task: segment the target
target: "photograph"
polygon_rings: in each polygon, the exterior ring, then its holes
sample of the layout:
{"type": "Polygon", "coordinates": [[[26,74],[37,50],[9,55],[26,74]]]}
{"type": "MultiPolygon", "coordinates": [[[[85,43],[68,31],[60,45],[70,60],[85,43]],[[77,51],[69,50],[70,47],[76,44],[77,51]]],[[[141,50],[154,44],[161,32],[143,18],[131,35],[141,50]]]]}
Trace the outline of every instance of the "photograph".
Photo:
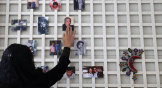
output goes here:
{"type": "Polygon", "coordinates": [[[64,17],[64,21],[62,26],[62,30],[65,31],[66,31],[67,26],[68,27],[72,28],[72,31],[74,31],[74,17],[64,17]]]}
{"type": "Polygon", "coordinates": [[[50,8],[52,10],[61,10],[61,0],[50,0],[50,4],[49,2],[50,8]]]}
{"type": "Polygon", "coordinates": [[[62,78],[75,78],[75,67],[68,67],[67,66],[66,71],[62,78]]]}
{"type": "Polygon", "coordinates": [[[13,31],[20,30],[21,31],[26,30],[27,24],[27,20],[12,20],[11,23],[11,30],[13,31]]]}
{"type": "Polygon", "coordinates": [[[39,7],[39,0],[28,0],[27,5],[27,9],[38,9],[39,7]]]}
{"type": "Polygon", "coordinates": [[[74,5],[73,3],[74,6],[74,10],[85,10],[85,0],[74,0],[74,5]]]}
{"type": "Polygon", "coordinates": [[[102,78],[103,76],[103,66],[83,66],[83,78],[102,78]]]}
{"type": "Polygon", "coordinates": [[[48,17],[38,17],[37,20],[37,26],[38,24],[37,29],[37,34],[48,34],[48,17]]]}
{"type": "Polygon", "coordinates": [[[50,41],[50,55],[61,55],[61,40],[56,40],[58,41],[50,41]]]}
{"type": "Polygon", "coordinates": [[[36,55],[36,48],[37,44],[36,40],[26,40],[25,43],[25,45],[29,47],[30,50],[33,55],[36,55]]]}
{"type": "Polygon", "coordinates": [[[37,70],[44,72],[42,73],[45,73],[49,71],[49,67],[47,66],[39,66],[38,65],[37,70]]]}
{"type": "Polygon", "coordinates": [[[74,55],[86,55],[86,44],[84,40],[74,40],[74,55]]]}

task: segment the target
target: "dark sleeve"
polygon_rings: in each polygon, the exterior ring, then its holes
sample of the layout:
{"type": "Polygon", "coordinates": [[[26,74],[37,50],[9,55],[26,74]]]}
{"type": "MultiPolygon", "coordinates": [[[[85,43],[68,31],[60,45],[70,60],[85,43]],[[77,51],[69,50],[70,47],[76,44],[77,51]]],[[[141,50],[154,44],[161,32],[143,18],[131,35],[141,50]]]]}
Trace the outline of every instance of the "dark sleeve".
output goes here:
{"type": "Polygon", "coordinates": [[[70,63],[69,57],[70,53],[70,48],[66,47],[65,46],[62,54],[57,65],[52,69],[43,75],[43,77],[41,77],[41,80],[37,80],[41,83],[43,83],[42,86],[49,87],[50,87],[56,83],[56,82],[62,78],[65,72],[67,67],[70,63]]]}

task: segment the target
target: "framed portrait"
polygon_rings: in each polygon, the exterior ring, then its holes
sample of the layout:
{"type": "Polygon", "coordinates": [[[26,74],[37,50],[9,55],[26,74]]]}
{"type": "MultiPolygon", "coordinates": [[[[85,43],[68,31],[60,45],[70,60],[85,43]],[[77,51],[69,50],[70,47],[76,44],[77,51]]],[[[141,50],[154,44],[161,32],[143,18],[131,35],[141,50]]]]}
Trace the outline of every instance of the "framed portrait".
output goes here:
{"type": "Polygon", "coordinates": [[[50,55],[61,55],[61,40],[56,40],[58,41],[50,41],[50,55]]]}

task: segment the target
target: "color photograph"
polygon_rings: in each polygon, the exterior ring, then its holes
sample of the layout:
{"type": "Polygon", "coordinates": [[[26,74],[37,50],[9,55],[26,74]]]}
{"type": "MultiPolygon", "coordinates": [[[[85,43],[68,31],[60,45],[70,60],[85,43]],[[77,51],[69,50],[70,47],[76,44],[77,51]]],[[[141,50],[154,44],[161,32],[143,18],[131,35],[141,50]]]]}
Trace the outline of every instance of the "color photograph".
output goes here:
{"type": "Polygon", "coordinates": [[[86,44],[84,40],[74,40],[74,55],[86,55],[86,44]]]}
{"type": "Polygon", "coordinates": [[[83,78],[100,78],[101,77],[102,79],[103,75],[103,66],[83,66],[83,78]]]}
{"type": "Polygon", "coordinates": [[[49,71],[49,67],[47,66],[39,66],[38,65],[37,70],[44,72],[42,73],[45,73],[49,71]]]}
{"type": "Polygon", "coordinates": [[[37,26],[38,24],[37,29],[37,34],[48,34],[48,17],[38,17],[37,20],[37,26]]]}
{"type": "Polygon", "coordinates": [[[64,73],[63,78],[75,78],[75,67],[67,67],[66,70],[65,75],[64,73]]]}
{"type": "Polygon", "coordinates": [[[67,26],[68,27],[72,28],[72,31],[74,31],[74,17],[64,17],[64,22],[62,26],[62,30],[65,31],[66,31],[67,26]]]}
{"type": "Polygon", "coordinates": [[[12,20],[11,23],[11,30],[14,31],[18,30],[22,31],[26,30],[27,22],[27,20],[12,20]]]}
{"type": "Polygon", "coordinates": [[[85,10],[85,1],[83,0],[75,0],[72,2],[74,2],[73,6],[74,4],[74,10],[85,10]]]}
{"type": "Polygon", "coordinates": [[[36,48],[37,44],[36,40],[26,40],[25,43],[25,45],[29,47],[30,50],[33,55],[36,55],[36,48]]]}
{"type": "Polygon", "coordinates": [[[39,7],[39,0],[28,0],[27,5],[27,9],[38,9],[39,7]]]}
{"type": "Polygon", "coordinates": [[[61,41],[59,40],[55,41],[50,41],[50,55],[61,55],[61,41]]]}
{"type": "Polygon", "coordinates": [[[50,4],[49,2],[50,8],[52,10],[61,10],[61,0],[50,0],[50,4]]]}

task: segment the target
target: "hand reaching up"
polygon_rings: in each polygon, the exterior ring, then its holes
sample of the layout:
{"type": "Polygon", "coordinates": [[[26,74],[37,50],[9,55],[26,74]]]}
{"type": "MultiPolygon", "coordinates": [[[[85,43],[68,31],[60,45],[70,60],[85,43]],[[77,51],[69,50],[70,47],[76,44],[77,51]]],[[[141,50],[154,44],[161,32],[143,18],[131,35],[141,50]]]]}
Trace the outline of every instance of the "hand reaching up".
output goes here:
{"type": "Polygon", "coordinates": [[[76,31],[76,29],[72,35],[72,28],[71,27],[67,27],[66,29],[66,33],[63,34],[63,41],[65,46],[63,47],[69,47],[70,48],[74,40],[75,35],[76,31]]]}

